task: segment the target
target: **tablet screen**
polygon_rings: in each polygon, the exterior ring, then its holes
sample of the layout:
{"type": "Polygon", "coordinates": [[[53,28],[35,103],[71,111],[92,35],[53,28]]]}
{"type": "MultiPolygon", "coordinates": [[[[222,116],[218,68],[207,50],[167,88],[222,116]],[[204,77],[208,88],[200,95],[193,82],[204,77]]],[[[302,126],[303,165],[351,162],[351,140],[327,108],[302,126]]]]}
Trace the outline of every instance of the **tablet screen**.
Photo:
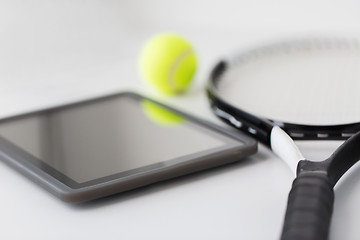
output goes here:
{"type": "Polygon", "coordinates": [[[0,135],[21,148],[36,158],[78,183],[82,183],[119,173],[126,172],[156,164],[164,164],[168,161],[195,154],[204,154],[210,151],[217,151],[230,143],[239,145],[239,142],[213,131],[209,131],[203,126],[148,100],[134,98],[121,95],[44,111],[0,122],[0,135]]]}

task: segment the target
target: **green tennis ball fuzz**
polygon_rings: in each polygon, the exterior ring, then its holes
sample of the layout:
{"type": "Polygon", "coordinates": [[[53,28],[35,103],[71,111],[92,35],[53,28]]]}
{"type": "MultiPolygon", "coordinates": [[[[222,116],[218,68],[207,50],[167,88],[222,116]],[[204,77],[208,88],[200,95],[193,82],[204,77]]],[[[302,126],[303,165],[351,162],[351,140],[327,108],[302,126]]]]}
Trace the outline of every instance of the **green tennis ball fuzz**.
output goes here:
{"type": "Polygon", "coordinates": [[[197,62],[192,46],[187,41],[181,37],[173,34],[160,34],[150,39],[145,45],[140,58],[140,69],[143,79],[149,84],[161,92],[170,95],[178,94],[184,92],[191,82],[194,74],[196,70],[197,62]]]}

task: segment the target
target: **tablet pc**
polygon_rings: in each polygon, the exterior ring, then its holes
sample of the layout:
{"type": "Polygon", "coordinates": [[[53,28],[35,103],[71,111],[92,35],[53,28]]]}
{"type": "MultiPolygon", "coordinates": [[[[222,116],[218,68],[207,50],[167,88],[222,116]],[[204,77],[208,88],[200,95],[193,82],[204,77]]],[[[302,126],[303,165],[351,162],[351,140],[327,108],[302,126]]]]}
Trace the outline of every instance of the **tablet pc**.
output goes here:
{"type": "Polygon", "coordinates": [[[21,115],[0,120],[0,158],[33,181],[64,201],[69,202],[83,202],[122,192],[157,182],[232,162],[237,161],[255,152],[257,147],[256,142],[248,137],[227,131],[215,125],[192,116],[130,91],[113,95],[21,115]]]}

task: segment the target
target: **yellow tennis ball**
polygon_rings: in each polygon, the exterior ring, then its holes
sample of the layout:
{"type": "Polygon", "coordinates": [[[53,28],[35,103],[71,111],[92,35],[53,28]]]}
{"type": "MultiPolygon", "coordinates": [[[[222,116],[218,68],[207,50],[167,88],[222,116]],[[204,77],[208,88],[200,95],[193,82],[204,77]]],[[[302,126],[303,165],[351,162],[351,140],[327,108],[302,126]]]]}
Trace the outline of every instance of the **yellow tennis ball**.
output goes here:
{"type": "Polygon", "coordinates": [[[172,95],[184,92],[191,82],[196,69],[197,63],[195,55],[192,47],[186,40],[179,36],[172,34],[160,34],[150,39],[145,45],[140,58],[140,70],[143,78],[146,82],[154,87],[161,92],[167,94],[172,95]]]}

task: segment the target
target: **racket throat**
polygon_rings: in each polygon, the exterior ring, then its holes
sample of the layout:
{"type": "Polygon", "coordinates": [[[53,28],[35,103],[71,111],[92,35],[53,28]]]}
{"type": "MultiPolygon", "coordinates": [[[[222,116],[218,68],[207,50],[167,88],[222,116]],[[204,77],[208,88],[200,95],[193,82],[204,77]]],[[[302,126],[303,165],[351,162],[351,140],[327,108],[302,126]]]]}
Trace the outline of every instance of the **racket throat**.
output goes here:
{"type": "Polygon", "coordinates": [[[289,135],[283,130],[279,127],[278,126],[274,126],[271,131],[270,138],[270,146],[273,152],[277,155],[284,161],[285,161],[292,171],[293,171],[295,175],[296,173],[297,166],[300,160],[304,160],[305,159],[296,145],[289,135]]]}
{"type": "Polygon", "coordinates": [[[326,176],[328,179],[328,175],[329,161],[315,162],[308,160],[300,160],[297,167],[297,176],[302,175],[300,174],[313,173],[322,174],[326,176]]]}

